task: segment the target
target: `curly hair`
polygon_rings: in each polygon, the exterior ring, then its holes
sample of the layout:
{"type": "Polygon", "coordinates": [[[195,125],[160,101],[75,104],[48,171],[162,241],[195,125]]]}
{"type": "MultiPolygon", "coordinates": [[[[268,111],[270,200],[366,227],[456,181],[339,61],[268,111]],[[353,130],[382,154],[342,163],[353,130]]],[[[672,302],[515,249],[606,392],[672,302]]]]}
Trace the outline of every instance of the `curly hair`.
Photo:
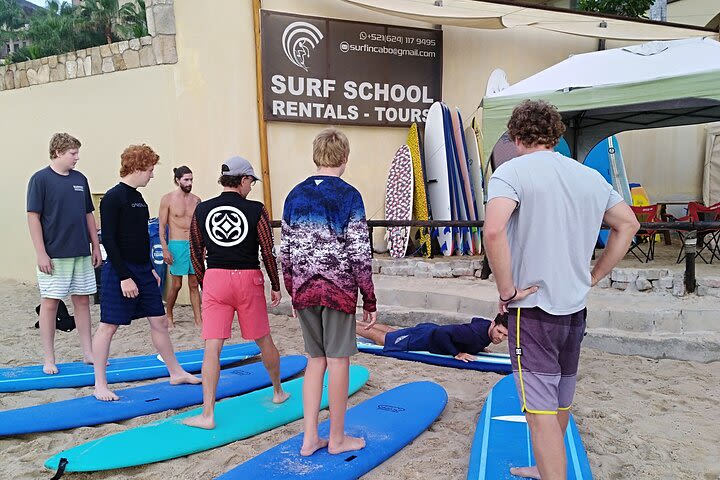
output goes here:
{"type": "Polygon", "coordinates": [[[154,152],[152,148],[144,144],[142,145],[131,145],[125,149],[121,155],[121,161],[120,176],[124,177],[137,171],[145,171],[156,165],[159,161],[159,156],[154,152]]]}
{"type": "Polygon", "coordinates": [[[69,150],[79,148],[81,147],[81,142],[76,138],[66,133],[55,133],[51,138],[49,144],[49,153],[50,159],[56,158],[69,150]]]}
{"type": "Polygon", "coordinates": [[[517,138],[526,148],[535,145],[556,146],[566,129],[561,116],[556,107],[542,100],[525,100],[514,108],[510,119],[507,125],[509,136],[514,142],[517,138]]]}
{"type": "Polygon", "coordinates": [[[337,128],[330,127],[325,129],[318,134],[313,142],[313,161],[319,167],[330,167],[332,168],[339,167],[346,162],[350,151],[349,142],[345,134],[337,128]]]}

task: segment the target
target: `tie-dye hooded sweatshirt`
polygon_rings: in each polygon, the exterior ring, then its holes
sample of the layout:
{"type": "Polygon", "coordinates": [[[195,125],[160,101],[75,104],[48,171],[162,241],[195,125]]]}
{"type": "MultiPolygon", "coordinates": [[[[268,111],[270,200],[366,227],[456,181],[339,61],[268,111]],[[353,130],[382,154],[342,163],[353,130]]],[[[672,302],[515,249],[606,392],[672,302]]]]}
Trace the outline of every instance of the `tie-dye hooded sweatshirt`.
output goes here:
{"type": "Polygon", "coordinates": [[[346,313],[355,314],[359,289],[362,295],[364,310],[372,312],[376,310],[376,301],[372,278],[371,251],[362,197],[356,189],[338,177],[318,175],[310,177],[292,189],[285,201],[282,225],[281,260],[285,286],[292,299],[293,307],[298,310],[314,306],[323,306],[346,313]]]}

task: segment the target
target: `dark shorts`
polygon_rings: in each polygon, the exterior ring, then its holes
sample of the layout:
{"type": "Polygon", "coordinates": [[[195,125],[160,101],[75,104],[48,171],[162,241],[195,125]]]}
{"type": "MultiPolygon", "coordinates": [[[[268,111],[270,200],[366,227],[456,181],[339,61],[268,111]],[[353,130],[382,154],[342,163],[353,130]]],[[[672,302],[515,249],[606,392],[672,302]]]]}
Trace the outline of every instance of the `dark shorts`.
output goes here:
{"type": "Polygon", "coordinates": [[[437,329],[438,325],[431,323],[422,323],[413,327],[400,329],[392,332],[388,332],[385,336],[385,343],[382,351],[390,352],[413,351],[427,351],[429,348],[431,334],[437,329]]]}
{"type": "Polygon", "coordinates": [[[132,278],[138,287],[139,295],[135,298],[127,298],[123,296],[120,284],[120,279],[117,272],[108,260],[102,268],[101,277],[101,322],[116,325],[129,325],[133,319],[148,317],[159,317],[165,315],[165,311],[162,299],[162,293],[152,272],[152,268],[149,262],[145,264],[126,264],[132,278]]]}
{"type": "Polygon", "coordinates": [[[574,396],[581,344],[586,328],[586,309],[569,315],[551,315],[538,308],[511,308],[508,318],[508,346],[517,388],[523,411],[538,414],[556,414],[558,410],[569,410],[574,396]]]}
{"type": "Polygon", "coordinates": [[[355,315],[339,311],[323,306],[313,306],[297,311],[305,345],[305,349],[310,357],[342,358],[351,356],[358,353],[356,338],[356,330],[355,315]]]}

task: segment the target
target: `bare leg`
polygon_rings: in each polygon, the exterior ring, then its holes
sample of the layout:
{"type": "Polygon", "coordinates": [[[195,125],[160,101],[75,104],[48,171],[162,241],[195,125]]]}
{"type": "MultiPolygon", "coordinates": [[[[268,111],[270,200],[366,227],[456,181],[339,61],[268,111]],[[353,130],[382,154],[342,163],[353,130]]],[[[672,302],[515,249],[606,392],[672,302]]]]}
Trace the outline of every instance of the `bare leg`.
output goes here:
{"type": "Polygon", "coordinates": [[[190,301],[192,306],[194,318],[194,322],[196,326],[202,326],[201,309],[201,298],[199,290],[199,285],[196,276],[191,273],[188,277],[188,284],[190,301]]]}
{"type": "Polygon", "coordinates": [[[84,363],[93,364],[91,324],[89,300],[89,295],[72,295],[71,299],[73,303],[74,315],[76,326],[80,338],[81,350],[82,348],[84,363]]]}
{"type": "Polygon", "coordinates": [[[218,383],[220,368],[219,359],[222,347],[224,343],[224,339],[209,339],[205,341],[205,345],[202,369],[203,395],[203,409],[202,414],[185,419],[183,423],[188,426],[206,429],[211,429],[215,428],[214,413],[214,409],[216,401],[216,392],[218,383]]]}
{"type": "MultiPolygon", "coordinates": [[[[540,471],[537,466],[525,467],[511,468],[511,473],[514,475],[527,478],[541,479],[540,471]]],[[[564,439],[565,432],[569,421],[569,412],[560,410],[557,415],[557,420],[560,426],[562,433],[562,438],[564,439]]],[[[564,450],[564,442],[563,444],[563,452],[564,450]]]]}
{"type": "Polygon", "coordinates": [[[327,439],[319,438],[318,429],[318,419],[323,386],[323,381],[327,363],[325,357],[309,357],[303,382],[304,435],[303,444],[300,451],[301,456],[309,456],[319,449],[324,448],[328,443],[327,439]]]}
{"type": "Polygon", "coordinates": [[[385,334],[392,332],[399,330],[398,329],[382,324],[377,324],[367,329],[369,323],[358,320],[356,333],[361,336],[370,339],[377,345],[385,346],[385,334]]]}
{"type": "Polygon", "coordinates": [[[344,429],[345,415],[347,407],[348,395],[349,373],[349,357],[344,357],[340,358],[328,358],[327,361],[329,372],[329,399],[330,421],[330,431],[328,447],[329,454],[337,454],[349,451],[353,451],[361,449],[365,447],[365,440],[362,438],[353,437],[345,435],[344,429]]]}
{"type": "Polygon", "coordinates": [[[46,374],[55,374],[59,372],[55,362],[54,343],[56,324],[57,312],[59,301],[58,299],[42,298],[39,316],[39,324],[44,356],[43,372],[46,374]]]}
{"type": "Polygon", "coordinates": [[[152,341],[167,366],[170,376],[170,384],[185,384],[183,383],[196,384],[201,383],[201,380],[187,372],[180,366],[175,355],[170,337],[168,331],[168,321],[166,316],[159,317],[148,317],[150,324],[152,341]]]}
{"type": "Polygon", "coordinates": [[[289,398],[289,394],[282,389],[280,378],[279,353],[274,343],[270,334],[255,340],[261,351],[261,357],[264,365],[270,376],[274,391],[272,402],[277,404],[285,402],[289,398]]]}
{"type": "Polygon", "coordinates": [[[98,400],[107,401],[114,401],[120,398],[108,388],[106,372],[107,359],[109,355],[110,346],[112,338],[119,326],[100,322],[93,338],[92,349],[94,358],[95,386],[94,395],[98,400]]]}
{"type": "Polygon", "coordinates": [[[171,275],[172,280],[167,292],[166,306],[167,316],[169,324],[169,328],[174,327],[173,312],[176,301],[180,290],[182,286],[182,276],[171,275]]]}

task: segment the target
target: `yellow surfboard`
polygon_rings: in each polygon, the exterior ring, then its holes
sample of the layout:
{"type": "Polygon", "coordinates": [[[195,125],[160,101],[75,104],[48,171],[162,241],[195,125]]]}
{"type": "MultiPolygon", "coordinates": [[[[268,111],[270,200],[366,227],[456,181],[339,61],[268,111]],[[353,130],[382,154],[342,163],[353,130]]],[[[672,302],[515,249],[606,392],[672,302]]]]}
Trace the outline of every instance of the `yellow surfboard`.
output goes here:
{"type": "MultiPolygon", "coordinates": [[[[412,218],[418,220],[429,220],[429,216],[428,205],[421,159],[418,128],[415,122],[410,127],[407,139],[407,144],[410,150],[412,159],[414,187],[413,196],[413,207],[412,218]]],[[[424,256],[431,257],[431,237],[428,228],[420,228],[414,228],[410,238],[415,239],[424,256]]]]}

